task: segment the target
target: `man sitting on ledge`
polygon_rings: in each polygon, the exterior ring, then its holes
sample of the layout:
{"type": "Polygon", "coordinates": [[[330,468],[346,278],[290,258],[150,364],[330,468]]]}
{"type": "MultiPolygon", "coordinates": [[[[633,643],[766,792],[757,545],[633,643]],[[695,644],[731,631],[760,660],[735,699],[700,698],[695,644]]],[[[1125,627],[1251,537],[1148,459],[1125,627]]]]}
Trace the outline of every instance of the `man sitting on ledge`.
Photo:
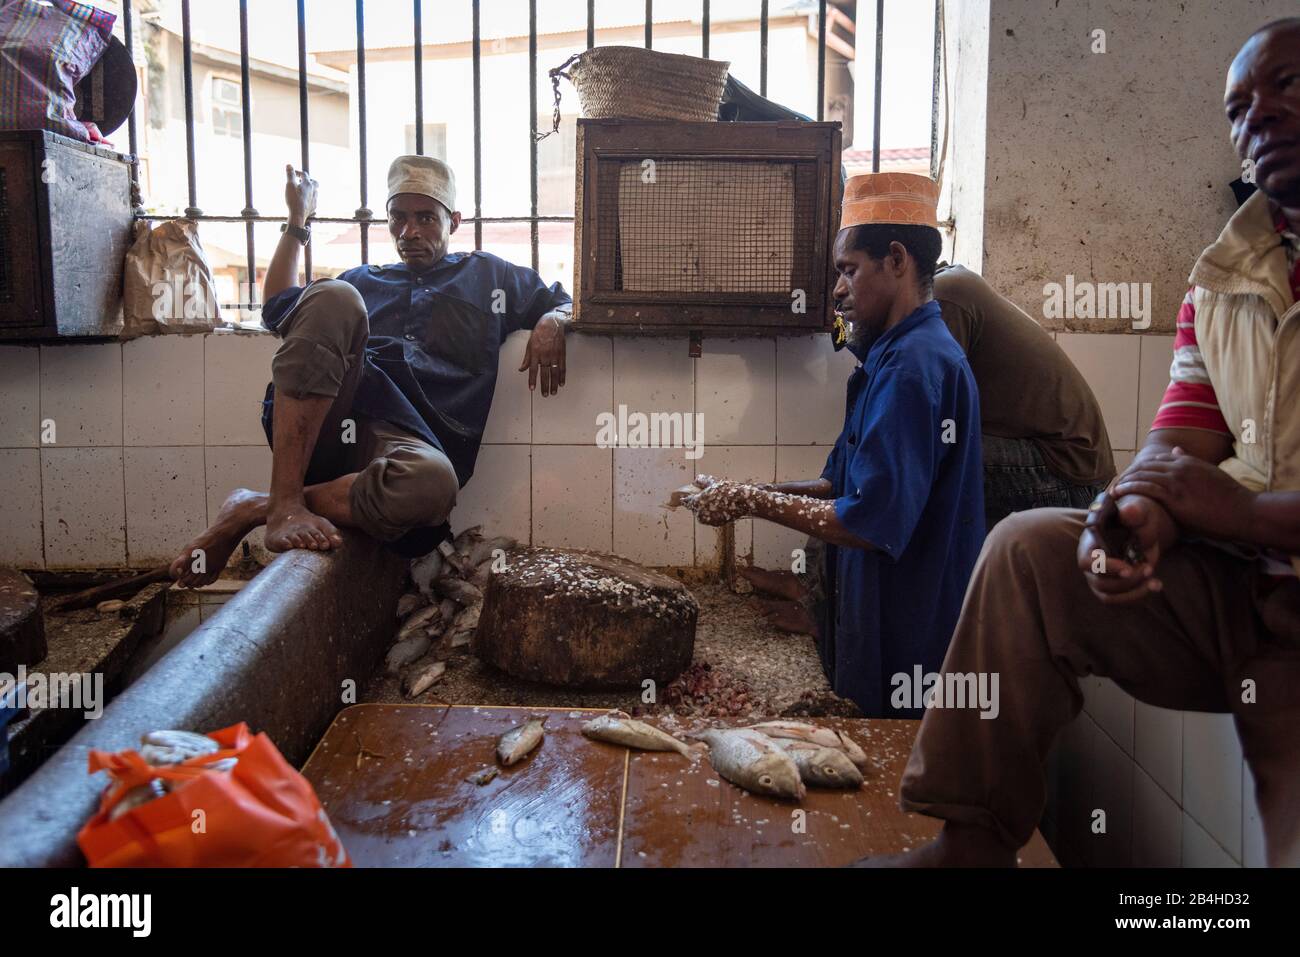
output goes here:
{"type": "Polygon", "coordinates": [[[572,301],[559,283],[547,286],[537,273],[481,251],[448,254],[449,237],[460,225],[452,169],[439,159],[415,155],[397,157],[388,171],[388,226],[402,263],[385,266],[362,266],[297,288],[299,250],[310,235],[305,227],[316,207],[316,182],[287,166],[286,200],[290,216],[265,278],[262,323],[284,340],[273,358],[262,420],[274,453],[270,494],[237,488],[228,498],[210,528],[183,549],[171,565],[171,575],[182,586],[198,587],[214,581],[243,537],[264,523],[268,550],[328,550],[342,545],[338,527],[356,528],[408,555],[423,554],[439,544],[457,495],[472,474],[495,387],[500,346],[513,330],[532,329],[521,371],[528,368],[530,389],[541,379],[543,396],[554,394],[565,381],[565,331],[572,301]]]}
{"type": "Polygon", "coordinates": [[[925,715],[900,787],[902,807],[946,820],[938,839],[892,860],[863,862],[907,865],[1011,865],[1039,821],[1045,802],[1044,760],[1056,735],[1082,709],[1079,676],[1105,675],[1138,699],[1163,708],[1232,713],[1253,778],[1270,866],[1300,866],[1300,504],[1300,269],[1297,265],[1300,185],[1300,17],[1271,23],[1247,40],[1229,68],[1225,107],[1239,157],[1253,164],[1259,191],[1240,208],[1191,271],[1192,287],[1178,314],[1172,380],[1145,445],[1129,468],[1085,511],[1045,509],[1012,514],[992,531],[977,564],[942,671],[946,674],[1000,674],[1000,712],[992,721],[969,709],[933,709],[925,715]]]}

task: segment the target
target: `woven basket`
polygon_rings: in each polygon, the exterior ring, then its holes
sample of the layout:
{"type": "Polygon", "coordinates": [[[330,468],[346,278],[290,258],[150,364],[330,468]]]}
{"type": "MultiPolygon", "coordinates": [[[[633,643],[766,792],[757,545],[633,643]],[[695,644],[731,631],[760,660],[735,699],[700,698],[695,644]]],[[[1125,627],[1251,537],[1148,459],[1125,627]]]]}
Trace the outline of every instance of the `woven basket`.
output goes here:
{"type": "Polygon", "coordinates": [[[591,118],[622,117],[645,119],[672,119],[686,121],[716,121],[730,63],[627,46],[603,46],[572,56],[562,65],[549,71],[555,95],[554,129],[558,129],[560,96],[559,81],[561,77],[571,80],[579,94],[583,116],[591,118]]]}

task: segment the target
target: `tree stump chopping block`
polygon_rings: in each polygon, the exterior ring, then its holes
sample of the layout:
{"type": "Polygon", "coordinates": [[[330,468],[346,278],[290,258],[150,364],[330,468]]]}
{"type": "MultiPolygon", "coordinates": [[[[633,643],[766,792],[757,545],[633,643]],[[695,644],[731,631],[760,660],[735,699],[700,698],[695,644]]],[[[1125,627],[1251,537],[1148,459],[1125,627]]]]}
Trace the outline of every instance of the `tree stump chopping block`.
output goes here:
{"type": "Polygon", "coordinates": [[[43,660],[48,653],[38,592],[30,580],[22,573],[8,568],[0,568],[0,674],[15,675],[18,665],[31,666],[43,660]]]}
{"type": "Polygon", "coordinates": [[[662,686],[677,677],[691,662],[699,607],[684,584],[616,556],[572,550],[534,549],[510,552],[505,569],[490,575],[478,627],[471,648],[480,659],[517,678],[582,689],[639,688],[647,678],[662,686]]]}

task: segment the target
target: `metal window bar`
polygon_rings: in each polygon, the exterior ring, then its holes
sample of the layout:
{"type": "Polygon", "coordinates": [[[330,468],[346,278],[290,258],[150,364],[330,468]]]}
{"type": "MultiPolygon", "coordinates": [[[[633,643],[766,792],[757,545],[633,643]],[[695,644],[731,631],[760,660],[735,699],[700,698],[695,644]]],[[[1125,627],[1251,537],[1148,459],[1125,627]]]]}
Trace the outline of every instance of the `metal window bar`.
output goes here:
{"type": "MultiPolygon", "coordinates": [[[[481,74],[481,37],[480,0],[472,0],[472,61],[473,83],[473,127],[474,181],[474,229],[476,250],[482,250],[482,187],[481,112],[482,89],[481,74]]],[[[417,6],[422,1],[416,0],[417,6]]]]}
{"type": "MultiPolygon", "coordinates": [[[[132,4],[131,0],[124,0],[123,7],[123,20],[124,40],[127,51],[134,57],[132,4]]],[[[128,116],[128,128],[129,150],[133,157],[139,155],[137,126],[134,105],[128,116]]],[[[139,174],[138,165],[132,162],[129,173],[132,186],[134,211],[138,211],[135,198],[139,195],[139,174]]]]}
{"type": "MultiPolygon", "coordinates": [[[[423,71],[422,0],[413,0],[414,60],[415,104],[416,126],[415,137],[417,155],[424,155],[423,126],[423,71]]],[[[477,14],[478,6],[476,0],[474,7],[475,24],[477,25],[477,14]]],[[[363,0],[358,0],[359,9],[363,0]]],[[[476,94],[477,92],[477,73],[476,75],[476,94]]],[[[357,48],[361,49],[360,42],[357,48]]]]}
{"type": "Polygon", "coordinates": [[[827,0],[819,0],[818,17],[817,90],[816,118],[819,122],[824,120],[826,58],[827,22],[827,0]]]}
{"type": "Polygon", "coordinates": [[[190,0],[182,0],[183,77],[186,126],[188,204],[185,215],[193,219],[203,213],[197,206],[197,195],[194,132],[192,57],[192,47],[190,17],[190,0]]]}
{"type": "MultiPolygon", "coordinates": [[[[306,25],[305,0],[297,0],[298,73],[300,120],[301,171],[308,174],[310,170],[308,101],[306,71],[306,25]]],[[[312,246],[310,238],[304,249],[304,273],[306,282],[310,283],[313,277],[312,262],[312,246]]]]}
{"type": "MultiPolygon", "coordinates": [[[[356,0],[356,15],[358,75],[359,163],[359,195],[360,203],[354,215],[360,222],[360,240],[362,264],[369,264],[368,230],[372,212],[368,207],[367,196],[367,134],[366,111],[366,79],[364,33],[364,0],[356,0]]],[[[417,144],[419,143],[422,122],[417,119],[417,144]]],[[[417,146],[417,152],[422,153],[422,147],[417,146]]]]}
{"type": "Polygon", "coordinates": [[[254,205],[252,185],[252,129],[248,21],[248,0],[240,0],[241,89],[241,130],[245,188],[245,206],[241,214],[245,220],[245,229],[247,264],[247,293],[250,306],[257,303],[259,296],[256,279],[254,228],[254,218],[259,215],[254,205]]]}
{"type": "MultiPolygon", "coordinates": [[[[189,0],[181,0],[188,202],[183,217],[201,221],[245,224],[250,302],[222,303],[225,308],[257,309],[255,223],[284,223],[287,217],[260,215],[254,205],[252,182],[252,127],[248,43],[248,0],[240,0],[240,48],[245,196],[245,208],[238,214],[206,214],[198,205],[194,134],[193,58],[189,0]]],[[[482,249],[484,223],[529,223],[533,268],[539,267],[539,225],[547,222],[573,223],[573,215],[540,215],[538,204],[537,95],[537,0],[529,0],[530,181],[530,213],[522,216],[483,216],[482,211],[482,63],[481,0],[470,0],[472,23],[474,214],[475,249],[482,249]]],[[[315,222],[359,225],[363,262],[368,262],[368,229],[376,220],[368,208],[364,14],[365,0],[355,0],[358,74],[359,206],[351,217],[313,216],[315,222]]],[[[301,169],[310,171],[305,0],[296,0],[301,169]]],[[[884,29],[884,0],[876,0],[875,75],[872,141],[872,169],[879,171],[884,29]]],[[[943,47],[942,0],[936,0],[931,128],[931,173],[938,167],[941,66],[943,47]]],[[[417,153],[424,153],[422,0],[412,0],[417,153]]],[[[817,118],[824,117],[828,24],[828,0],[819,0],[817,18],[817,118]]],[[[760,0],[760,95],[767,94],[769,65],[769,0],[760,0]]],[[[709,56],[711,27],[710,0],[702,0],[702,54],[709,56]]],[[[595,0],[586,0],[586,49],[596,46],[595,0]]],[[[123,0],[124,36],[133,52],[133,0],[123,0]]],[[[131,155],[139,156],[137,117],[134,108],[127,118],[131,155]]],[[[653,48],[653,0],[645,0],[645,47],[653,48]]],[[[138,213],[135,218],[152,221],[177,220],[177,215],[138,213]]],[[[311,243],[303,251],[306,281],[312,280],[311,243]]],[[[138,186],[139,169],[132,165],[132,182],[138,186]]]]}
{"type": "MultiPolygon", "coordinates": [[[[879,172],[880,166],[881,119],[882,97],[883,40],[884,34],[884,0],[876,0],[876,37],[874,67],[873,139],[872,158],[872,172],[879,172]]],[[[934,124],[934,118],[932,114],[932,129],[934,124]]]]}

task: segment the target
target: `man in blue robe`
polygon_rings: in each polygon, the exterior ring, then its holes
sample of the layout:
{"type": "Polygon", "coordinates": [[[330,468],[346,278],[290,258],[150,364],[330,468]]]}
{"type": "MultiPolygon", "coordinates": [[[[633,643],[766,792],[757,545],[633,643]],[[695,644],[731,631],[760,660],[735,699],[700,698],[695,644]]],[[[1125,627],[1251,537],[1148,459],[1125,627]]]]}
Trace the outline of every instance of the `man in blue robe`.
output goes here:
{"type": "Polygon", "coordinates": [[[819,653],[835,693],[852,700],[866,716],[918,717],[913,693],[896,694],[917,673],[936,672],[941,664],[985,532],[978,391],[965,356],[944,323],[930,289],[941,246],[934,213],[938,188],[927,177],[890,173],[853,177],[847,183],[841,228],[835,242],[836,302],[853,329],[848,346],[861,363],[848,380],[845,422],[820,479],[758,486],[700,477],[702,491],[686,500],[701,522],[715,526],[745,516],[763,518],[826,541],[824,576],[826,599],[821,609],[819,653]]]}

